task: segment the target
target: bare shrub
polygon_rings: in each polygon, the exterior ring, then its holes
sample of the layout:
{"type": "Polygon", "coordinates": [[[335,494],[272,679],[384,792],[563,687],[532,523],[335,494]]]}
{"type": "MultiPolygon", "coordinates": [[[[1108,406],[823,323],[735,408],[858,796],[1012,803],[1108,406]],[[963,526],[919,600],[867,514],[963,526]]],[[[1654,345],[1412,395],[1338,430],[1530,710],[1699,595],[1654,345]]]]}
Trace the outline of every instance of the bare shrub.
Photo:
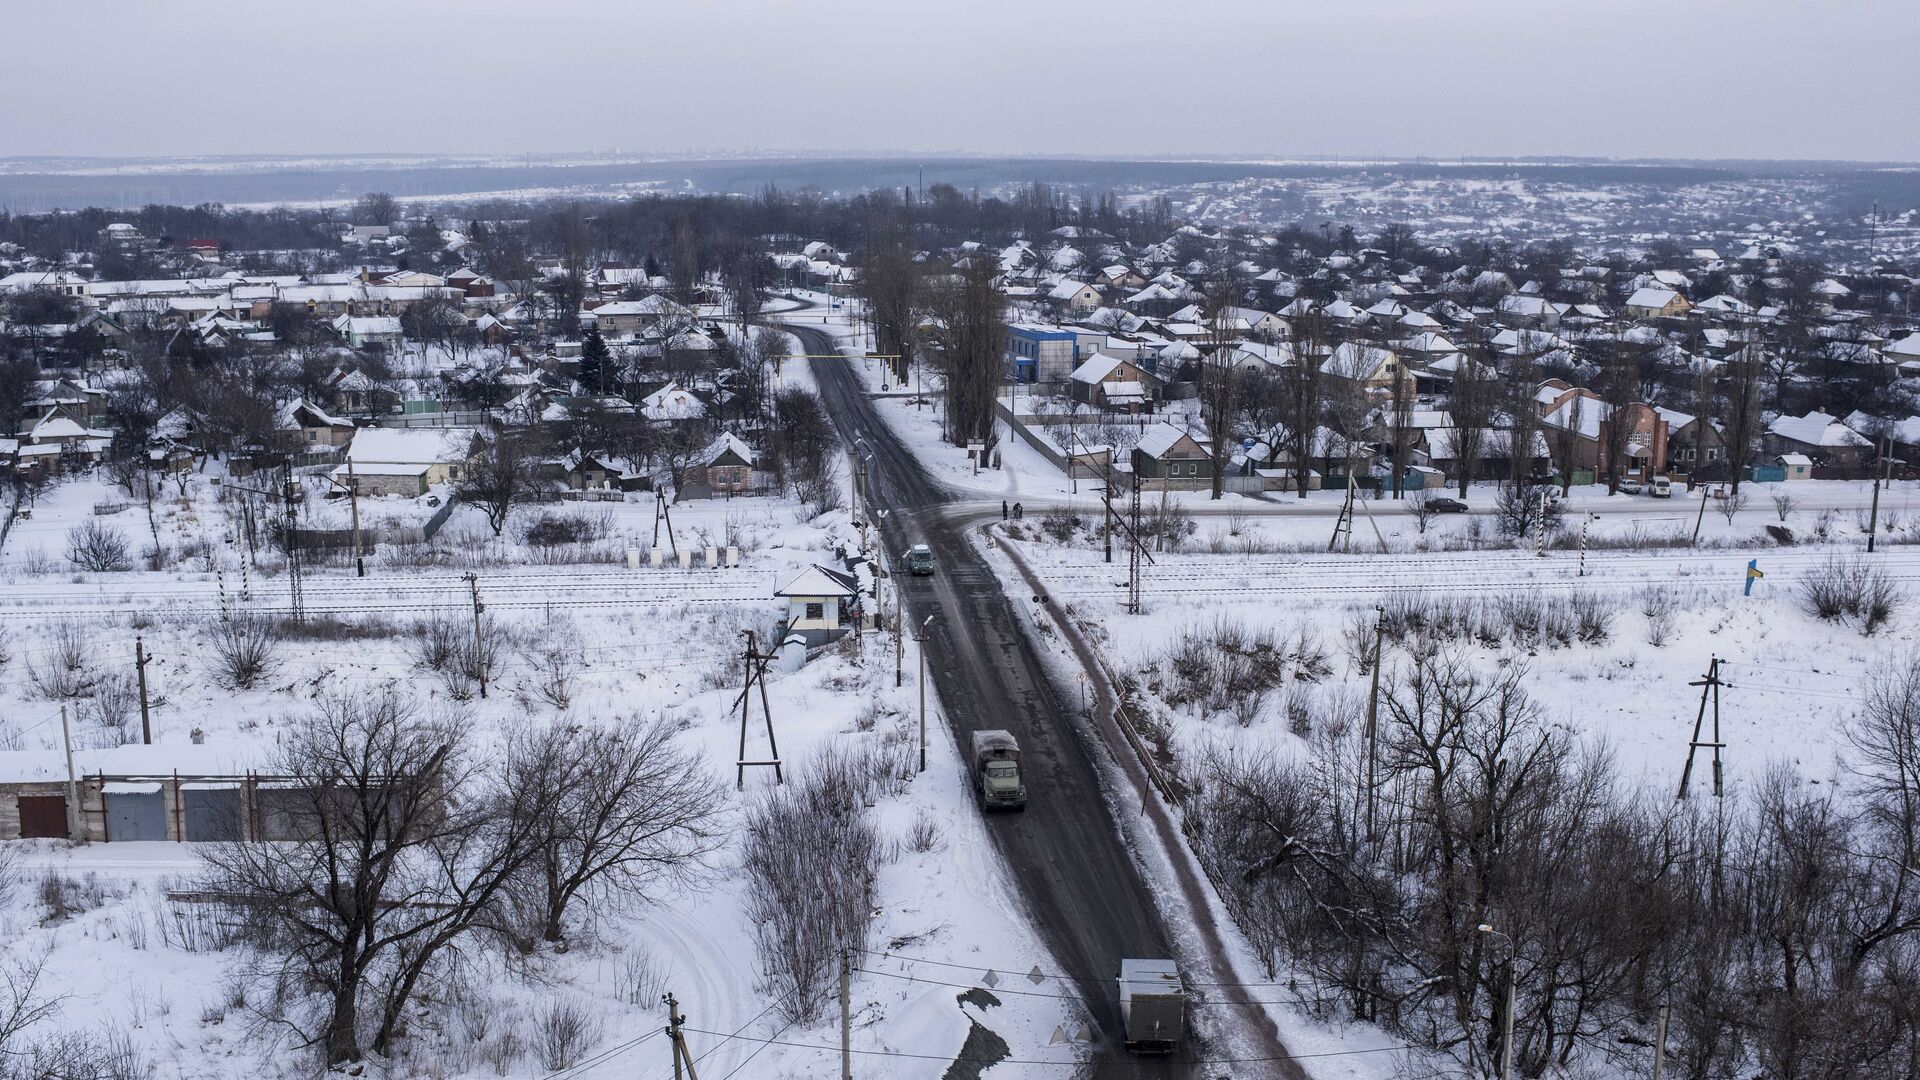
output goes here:
{"type": "Polygon", "coordinates": [[[1406,511],[1415,519],[1418,533],[1424,535],[1433,519],[1439,514],[1433,503],[1436,497],[1433,493],[1423,490],[1411,496],[1403,504],[1406,511]]]}
{"type": "Polygon", "coordinates": [[[74,700],[90,693],[98,679],[91,644],[79,623],[71,620],[64,620],[53,624],[43,635],[41,651],[27,662],[28,680],[40,696],[49,700],[74,700]]]}
{"type": "MultiPolygon", "coordinates": [[[[1162,696],[1175,707],[1191,705],[1208,713],[1230,712],[1238,723],[1249,724],[1259,711],[1262,697],[1284,679],[1287,654],[1277,637],[1267,629],[1250,630],[1237,620],[1221,618],[1209,627],[1189,627],[1178,635],[1160,664],[1166,676],[1162,696]]],[[[1308,646],[1316,654],[1310,657],[1316,664],[1325,665],[1325,656],[1316,643],[1308,646]]]]}
{"type": "Polygon", "coordinates": [[[645,951],[637,948],[629,951],[622,957],[620,986],[621,997],[627,1004],[640,1007],[650,1007],[658,1003],[666,989],[668,972],[645,951]]]}
{"type": "Polygon", "coordinates": [[[916,810],[914,819],[906,834],[906,845],[909,850],[916,853],[927,853],[936,851],[943,847],[943,833],[938,819],[923,808],[916,810]]]}
{"type": "Polygon", "coordinates": [[[1513,537],[1532,537],[1538,529],[1544,528],[1549,534],[1558,530],[1564,515],[1564,505],[1549,484],[1530,484],[1523,487],[1502,486],[1496,499],[1494,516],[1497,527],[1505,535],[1513,537]]]}
{"type": "Polygon", "coordinates": [[[1046,511],[1040,519],[1040,528],[1043,534],[1057,544],[1068,544],[1081,529],[1082,521],[1078,515],[1059,508],[1053,508],[1046,511]]]}
{"type": "Polygon", "coordinates": [[[812,520],[820,515],[845,508],[846,504],[840,488],[829,475],[822,475],[794,481],[791,486],[792,497],[802,506],[797,515],[803,521],[812,520]]]}
{"type": "Polygon", "coordinates": [[[586,1050],[599,1039],[601,1025],[596,1017],[572,1001],[560,1000],[553,1002],[536,1015],[532,1043],[536,1059],[543,1069],[553,1071],[569,1069],[583,1057],[586,1050]]]}
{"type": "Polygon", "coordinates": [[[414,626],[412,651],[416,663],[440,676],[448,695],[455,700],[464,701],[473,697],[482,679],[492,680],[509,639],[505,628],[490,614],[482,614],[477,635],[472,620],[441,611],[414,626]]]}
{"type": "Polygon", "coordinates": [[[1576,632],[1579,640],[1586,644],[1601,644],[1609,640],[1614,609],[1611,603],[1597,593],[1574,593],[1569,601],[1568,606],[1577,624],[1576,632]]]}
{"type": "Polygon", "coordinates": [[[550,616],[535,639],[528,644],[527,659],[533,675],[533,691],[540,700],[557,709],[565,710],[571,706],[575,682],[581,667],[581,658],[585,645],[576,625],[567,618],[550,616]]]}
{"type": "Polygon", "coordinates": [[[78,569],[89,572],[117,572],[132,569],[132,559],[128,540],[122,532],[95,519],[88,519],[67,532],[67,558],[78,569]]]}
{"type": "Polygon", "coordinates": [[[213,625],[211,632],[214,661],[210,666],[215,679],[229,689],[242,690],[251,689],[276,665],[282,639],[278,624],[264,616],[242,613],[220,620],[213,625]]]}
{"type": "Polygon", "coordinates": [[[1882,567],[1857,556],[1833,556],[1812,569],[1800,582],[1800,598],[1803,608],[1820,619],[1837,622],[1849,618],[1859,619],[1863,634],[1871,635],[1890,619],[1904,599],[1898,587],[1882,567]]]}
{"type": "Polygon", "coordinates": [[[759,964],[781,1014],[790,1022],[808,1023],[820,1016],[831,994],[833,964],[842,948],[864,949],[869,926],[868,891],[879,864],[879,844],[856,793],[828,779],[821,769],[809,767],[801,777],[756,799],[745,814],[741,857],[746,879],[747,917],[754,926],[759,964]]]}
{"type": "Polygon", "coordinates": [[[1747,491],[1742,490],[1733,490],[1720,500],[1717,510],[1730,526],[1734,523],[1736,515],[1748,507],[1749,500],[1747,491]]]}
{"type": "Polygon", "coordinates": [[[93,688],[93,696],[81,704],[80,713],[83,720],[90,721],[111,734],[114,739],[113,745],[122,745],[136,741],[138,734],[134,727],[139,705],[137,682],[134,675],[122,672],[109,674],[98,679],[93,688]]]}
{"type": "Polygon", "coordinates": [[[1144,516],[1141,525],[1143,542],[1150,538],[1156,551],[1178,552],[1181,547],[1197,530],[1197,525],[1191,512],[1184,505],[1163,500],[1161,504],[1148,510],[1144,516]]]}
{"type": "Polygon", "coordinates": [[[1640,612],[1647,621],[1647,643],[1655,647],[1663,647],[1671,638],[1678,607],[1677,599],[1671,590],[1650,584],[1641,591],[1639,599],[1640,612]]]}
{"type": "Polygon", "coordinates": [[[1786,522],[1790,513],[1796,508],[1796,501],[1789,493],[1779,493],[1772,496],[1771,501],[1780,522],[1786,522]]]}

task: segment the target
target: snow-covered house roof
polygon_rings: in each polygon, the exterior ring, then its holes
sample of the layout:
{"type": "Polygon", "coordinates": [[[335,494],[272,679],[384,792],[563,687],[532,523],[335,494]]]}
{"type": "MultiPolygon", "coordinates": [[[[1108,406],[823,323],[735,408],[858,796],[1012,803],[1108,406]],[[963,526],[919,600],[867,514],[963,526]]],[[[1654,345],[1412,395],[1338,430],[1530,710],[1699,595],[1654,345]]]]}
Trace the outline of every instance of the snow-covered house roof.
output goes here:
{"type": "Polygon", "coordinates": [[[858,581],[850,574],[816,564],[805,568],[775,590],[775,596],[785,598],[828,597],[843,597],[856,595],[858,591],[858,581]]]}
{"type": "Polygon", "coordinates": [[[1814,409],[1802,417],[1781,416],[1774,419],[1768,426],[1769,433],[1785,440],[1803,445],[1821,447],[1862,447],[1871,445],[1871,441],[1844,425],[1837,418],[1814,409]]]}
{"type": "Polygon", "coordinates": [[[356,430],[345,456],[357,466],[386,463],[415,465],[464,462],[470,457],[479,432],[467,427],[431,428],[397,428],[369,427],[356,430]]]}
{"type": "Polygon", "coordinates": [[[1163,457],[1172,450],[1183,440],[1191,441],[1191,437],[1183,430],[1165,422],[1161,422],[1144,429],[1135,447],[1147,457],[1157,459],[1163,457]]]}
{"type": "Polygon", "coordinates": [[[651,420],[686,420],[702,418],[705,414],[705,405],[700,399],[672,382],[642,399],[640,409],[643,415],[651,420]]]}

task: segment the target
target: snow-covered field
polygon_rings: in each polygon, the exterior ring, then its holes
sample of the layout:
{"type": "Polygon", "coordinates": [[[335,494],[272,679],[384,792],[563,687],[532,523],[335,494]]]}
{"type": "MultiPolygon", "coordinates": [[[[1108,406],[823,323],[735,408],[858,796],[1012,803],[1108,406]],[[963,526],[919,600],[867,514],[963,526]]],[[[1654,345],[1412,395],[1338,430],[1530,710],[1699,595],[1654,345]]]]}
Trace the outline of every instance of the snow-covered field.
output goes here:
{"type": "MultiPolygon", "coordinates": [[[[61,714],[33,677],[54,660],[53,628],[69,627],[96,678],[130,680],[136,634],[148,654],[156,762],[197,735],[208,754],[241,765],[262,763],[318,697],[394,685],[425,709],[456,709],[482,751],[518,727],[563,718],[588,723],[628,715],[665,717],[729,792],[728,820],[774,782],[768,769],[749,770],[745,793],[733,795],[743,630],[755,630],[764,649],[786,613],[772,589],[791,572],[857,540],[844,511],[804,521],[797,505],[776,498],[693,502],[672,508],[678,545],[737,544],[739,569],[628,568],[625,561],[538,565],[513,530],[496,541],[473,510],[458,510],[438,540],[438,566],[371,558],[365,579],[343,566],[308,569],[303,589],[312,634],[289,633],[265,678],[247,691],[223,688],[209,636],[222,611],[283,615],[291,599],[280,556],[263,548],[250,567],[237,509],[197,475],[183,496],[170,484],[149,527],[144,503],[97,479],[76,479],[43,493],[0,550],[0,626],[9,660],[0,666],[0,770],[57,763],[62,746],[61,714]],[[513,642],[485,700],[460,692],[416,662],[414,629],[423,619],[472,617],[465,570],[477,573],[483,600],[513,642]],[[91,519],[123,532],[136,556],[158,537],[169,553],[166,570],[80,573],[65,558],[67,531],[91,519]],[[567,708],[555,707],[543,658],[559,643],[571,659],[567,708]]],[[[677,995],[703,1076],[817,1075],[838,1058],[837,1018],[785,1029],[770,1007],[730,841],[697,887],[670,891],[644,907],[595,914],[568,952],[509,963],[481,948],[468,951],[476,989],[387,1067],[394,1075],[543,1075],[532,1051],[498,1051],[516,1034],[523,1049],[542,1010],[568,1000],[595,1017],[594,1044],[577,1076],[651,1075],[668,1067],[661,992],[677,995]]],[[[975,812],[934,700],[928,771],[870,809],[886,855],[873,895],[873,942],[910,959],[866,957],[855,976],[855,1047],[932,1055],[884,1059],[887,1076],[938,1077],[961,1048],[973,1016],[994,1029],[1018,1059],[1072,1062],[1077,1048],[1052,1037],[1076,1026],[1060,990],[1025,982],[1020,973],[1049,966],[975,812]],[[958,1003],[957,994],[991,968],[1009,982],[1001,1008],[958,1003]]],[[[15,962],[46,956],[39,990],[59,1009],[36,1033],[123,1031],[161,1076],[237,1077],[305,1072],[312,1060],[250,1022],[231,977],[237,954],[182,947],[167,889],[194,876],[199,864],[192,844],[22,842],[6,845],[18,864],[0,910],[0,955],[15,962]]],[[[780,749],[791,779],[825,746],[912,745],[917,729],[914,643],[904,643],[905,682],[896,687],[894,641],[875,634],[767,681],[780,749]]],[[[112,714],[97,696],[69,701],[73,742],[81,753],[140,739],[137,712],[112,714]]],[[[653,546],[654,501],[554,506],[551,512],[605,517],[607,550],[653,546]]],[[[362,522],[416,523],[431,512],[410,500],[365,499],[362,522]]],[[[747,755],[766,752],[756,712],[747,755]]],[[[345,508],[315,505],[329,525],[345,508]]]]}

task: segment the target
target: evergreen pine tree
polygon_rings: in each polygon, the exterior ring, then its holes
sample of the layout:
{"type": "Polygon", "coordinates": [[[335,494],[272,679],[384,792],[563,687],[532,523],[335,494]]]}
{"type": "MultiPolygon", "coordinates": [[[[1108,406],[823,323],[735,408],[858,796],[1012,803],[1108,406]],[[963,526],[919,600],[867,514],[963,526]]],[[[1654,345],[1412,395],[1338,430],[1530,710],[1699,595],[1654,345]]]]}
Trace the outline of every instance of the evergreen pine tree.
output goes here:
{"type": "Polygon", "coordinates": [[[596,325],[589,329],[583,341],[579,366],[579,380],[585,393],[605,394],[605,374],[610,358],[610,351],[596,325]]]}

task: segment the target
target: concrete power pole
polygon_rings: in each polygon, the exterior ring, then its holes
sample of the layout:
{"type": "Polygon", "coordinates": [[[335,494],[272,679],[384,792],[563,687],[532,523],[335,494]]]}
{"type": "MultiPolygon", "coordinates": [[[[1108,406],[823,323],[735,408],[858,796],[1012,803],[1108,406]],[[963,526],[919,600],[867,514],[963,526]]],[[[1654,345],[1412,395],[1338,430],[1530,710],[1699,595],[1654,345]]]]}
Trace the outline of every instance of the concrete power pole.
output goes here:
{"type": "Polygon", "coordinates": [[[66,790],[66,803],[69,837],[76,842],[84,842],[86,838],[82,832],[83,819],[79,799],[79,791],[74,763],[69,716],[67,706],[61,705],[61,722],[67,775],[66,790]]]}
{"type": "Polygon", "coordinates": [[[675,1080],[699,1080],[693,1059],[685,1045],[684,1036],[680,1029],[686,1018],[679,1011],[677,1001],[669,991],[663,998],[669,1012],[667,1032],[672,1053],[675,1080]]]}
{"type": "Polygon", "coordinates": [[[483,636],[481,616],[484,609],[478,590],[477,573],[469,572],[462,578],[469,584],[472,600],[474,643],[474,667],[478,675],[480,697],[487,698],[487,660],[483,636]]]}
{"type": "Polygon", "coordinates": [[[353,550],[356,562],[357,577],[365,577],[364,553],[360,519],[357,498],[357,479],[355,475],[353,459],[349,456],[347,462],[353,550]]]}
{"type": "Polygon", "coordinates": [[[1662,1005],[1659,1014],[1654,1052],[1654,1059],[1652,1073],[1652,1080],[1660,1080],[1662,1072],[1664,1057],[1664,1047],[1667,1030],[1669,1010],[1668,1006],[1662,1005]]]}
{"type": "Polygon", "coordinates": [[[839,983],[839,991],[841,1010],[841,1080],[852,1080],[851,1061],[850,959],[850,950],[843,947],[840,954],[839,983]]]}
{"type": "Polygon", "coordinates": [[[142,638],[136,636],[136,668],[142,728],[143,744],[152,744],[147,681],[144,669],[150,658],[144,653],[142,638]]]}

